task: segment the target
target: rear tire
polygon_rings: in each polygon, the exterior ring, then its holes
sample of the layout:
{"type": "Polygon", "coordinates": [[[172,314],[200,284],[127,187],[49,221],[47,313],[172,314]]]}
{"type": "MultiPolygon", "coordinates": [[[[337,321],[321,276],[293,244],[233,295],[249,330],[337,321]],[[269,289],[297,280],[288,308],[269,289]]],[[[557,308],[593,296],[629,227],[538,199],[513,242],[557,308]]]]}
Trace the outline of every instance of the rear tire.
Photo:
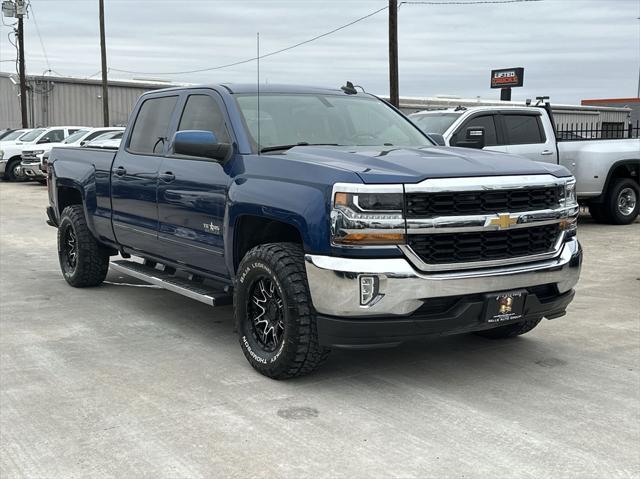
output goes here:
{"type": "Polygon", "coordinates": [[[64,278],[71,286],[80,288],[97,286],[103,282],[107,274],[109,266],[109,252],[98,243],[89,230],[82,205],[74,205],[65,208],[62,213],[58,230],[58,254],[60,265],[64,278]]]}
{"type": "Polygon", "coordinates": [[[477,332],[476,334],[489,339],[503,339],[515,337],[527,333],[536,327],[540,322],[542,318],[537,318],[499,327],[492,329],[477,332]]]}
{"type": "Polygon", "coordinates": [[[330,351],[319,344],[316,327],[316,319],[312,304],[307,281],[303,251],[300,245],[291,243],[272,243],[257,246],[247,253],[239,266],[234,294],[234,314],[241,348],[247,360],[255,370],[268,377],[275,379],[283,379],[301,376],[311,373],[325,361],[330,351]]]}
{"type": "Polygon", "coordinates": [[[606,193],[605,199],[602,208],[605,220],[608,223],[616,225],[623,225],[632,223],[637,218],[640,205],[640,188],[637,182],[629,178],[619,178],[612,181],[606,193]]]}

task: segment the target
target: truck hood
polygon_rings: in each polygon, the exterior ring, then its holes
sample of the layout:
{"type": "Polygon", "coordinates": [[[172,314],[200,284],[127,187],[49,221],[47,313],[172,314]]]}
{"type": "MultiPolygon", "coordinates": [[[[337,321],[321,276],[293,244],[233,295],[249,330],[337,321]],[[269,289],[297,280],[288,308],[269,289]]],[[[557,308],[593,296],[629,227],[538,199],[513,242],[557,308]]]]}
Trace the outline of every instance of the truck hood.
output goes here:
{"type": "Polygon", "coordinates": [[[364,183],[374,184],[389,183],[415,183],[431,178],[551,174],[558,177],[570,176],[570,171],[559,165],[532,161],[518,156],[502,153],[464,148],[444,147],[435,146],[416,149],[401,148],[373,149],[369,147],[359,147],[355,148],[299,146],[286,151],[286,156],[298,161],[318,163],[350,171],[358,175],[364,183]]]}

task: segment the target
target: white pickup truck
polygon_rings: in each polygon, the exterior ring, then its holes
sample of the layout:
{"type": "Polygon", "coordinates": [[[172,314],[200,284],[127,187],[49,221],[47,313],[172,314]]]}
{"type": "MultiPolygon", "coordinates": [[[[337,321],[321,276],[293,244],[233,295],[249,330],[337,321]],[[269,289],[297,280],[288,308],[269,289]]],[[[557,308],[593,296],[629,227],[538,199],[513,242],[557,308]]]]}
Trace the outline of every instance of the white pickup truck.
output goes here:
{"type": "Polygon", "coordinates": [[[640,139],[565,139],[557,141],[552,113],[548,104],[540,107],[505,107],[501,106],[475,107],[420,112],[410,115],[410,119],[437,142],[443,145],[478,148],[520,155],[536,161],[560,164],[568,168],[577,179],[577,192],[580,203],[589,207],[592,216],[596,221],[614,224],[628,224],[634,221],[638,214],[639,208],[640,189],[638,181],[640,170],[640,139]]]}

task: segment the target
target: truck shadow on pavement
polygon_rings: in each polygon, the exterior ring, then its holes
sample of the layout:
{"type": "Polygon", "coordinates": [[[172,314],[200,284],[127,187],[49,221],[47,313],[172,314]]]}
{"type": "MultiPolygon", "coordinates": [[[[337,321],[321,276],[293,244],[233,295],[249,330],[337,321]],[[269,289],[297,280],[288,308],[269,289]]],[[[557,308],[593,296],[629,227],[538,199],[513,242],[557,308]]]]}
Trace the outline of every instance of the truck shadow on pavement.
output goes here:
{"type": "MultiPolygon", "coordinates": [[[[394,348],[367,350],[334,350],[325,364],[309,376],[285,381],[289,384],[301,385],[328,381],[332,382],[354,377],[383,376],[388,379],[412,377],[430,380],[438,378],[446,382],[474,382],[487,377],[507,377],[522,374],[524,368],[546,368],[563,366],[566,362],[556,358],[542,337],[554,331],[548,328],[553,322],[543,321],[537,330],[524,337],[502,340],[491,340],[470,334],[429,338],[418,342],[405,343],[394,348]]],[[[246,361],[239,347],[237,334],[233,330],[233,310],[231,306],[213,308],[158,288],[148,286],[133,279],[111,273],[101,288],[107,294],[118,294],[119,304],[124,308],[132,307],[132,315],[148,326],[136,330],[134,334],[151,335],[165,342],[180,342],[183,348],[192,348],[206,357],[197,359],[219,363],[223,362],[243,376],[255,376],[252,381],[272,381],[256,373],[246,361]],[[107,291],[116,288],[120,291],[107,291]]]]}

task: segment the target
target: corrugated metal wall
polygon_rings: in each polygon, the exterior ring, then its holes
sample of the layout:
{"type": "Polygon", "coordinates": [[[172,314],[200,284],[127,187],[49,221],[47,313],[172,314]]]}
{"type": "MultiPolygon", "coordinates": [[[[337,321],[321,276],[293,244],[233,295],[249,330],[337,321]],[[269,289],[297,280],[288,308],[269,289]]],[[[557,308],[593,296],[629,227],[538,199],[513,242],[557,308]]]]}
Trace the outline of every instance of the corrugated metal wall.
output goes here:
{"type": "MultiPolygon", "coordinates": [[[[80,126],[102,126],[102,93],[100,81],[83,79],[33,76],[27,78],[30,89],[28,96],[29,122],[31,126],[75,125],[80,126]]],[[[582,123],[599,129],[602,122],[628,124],[631,109],[587,106],[577,106],[555,105],[553,109],[557,125],[567,130],[570,126],[582,123]]],[[[168,84],[137,82],[110,81],[109,91],[110,119],[112,125],[124,125],[128,120],[128,116],[137,99],[143,92],[172,85],[168,84]]],[[[461,105],[466,107],[486,105],[523,105],[523,102],[505,102],[488,100],[428,97],[424,98],[400,98],[401,109],[406,113],[429,109],[439,109],[461,105]]],[[[0,129],[20,126],[19,88],[11,80],[9,73],[0,73],[0,129]]]]}
{"type": "MultiPolygon", "coordinates": [[[[102,93],[101,84],[97,81],[62,79],[51,77],[28,77],[28,84],[30,88],[28,95],[29,126],[56,126],[60,125],[95,126],[103,126],[102,115],[102,93]]],[[[109,107],[110,121],[112,125],[123,125],[127,123],[129,114],[137,99],[144,92],[161,87],[156,85],[128,85],[121,82],[109,83],[109,107]]],[[[19,87],[12,83],[8,74],[0,74],[0,128],[20,126],[19,87]]]]}

